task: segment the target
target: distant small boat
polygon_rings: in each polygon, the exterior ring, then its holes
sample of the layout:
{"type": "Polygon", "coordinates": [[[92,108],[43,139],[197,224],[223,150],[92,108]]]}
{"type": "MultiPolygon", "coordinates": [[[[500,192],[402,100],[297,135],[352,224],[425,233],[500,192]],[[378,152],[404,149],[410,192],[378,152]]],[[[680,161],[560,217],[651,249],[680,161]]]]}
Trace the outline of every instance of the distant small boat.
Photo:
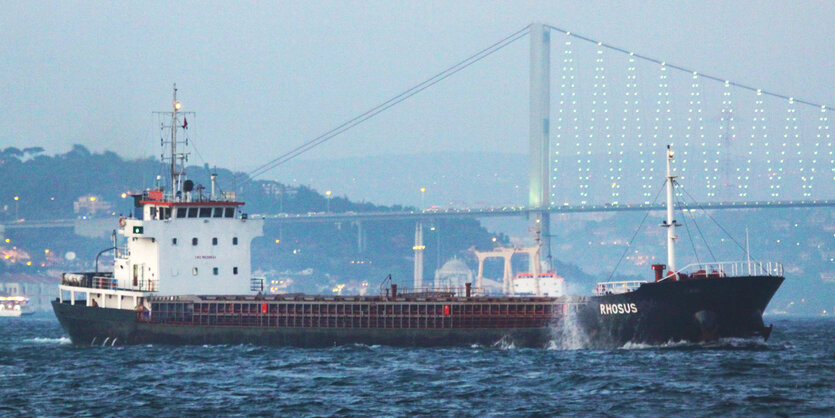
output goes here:
{"type": "Polygon", "coordinates": [[[21,296],[0,296],[0,317],[19,317],[25,315],[30,315],[34,313],[34,308],[29,303],[29,298],[21,296]]]}

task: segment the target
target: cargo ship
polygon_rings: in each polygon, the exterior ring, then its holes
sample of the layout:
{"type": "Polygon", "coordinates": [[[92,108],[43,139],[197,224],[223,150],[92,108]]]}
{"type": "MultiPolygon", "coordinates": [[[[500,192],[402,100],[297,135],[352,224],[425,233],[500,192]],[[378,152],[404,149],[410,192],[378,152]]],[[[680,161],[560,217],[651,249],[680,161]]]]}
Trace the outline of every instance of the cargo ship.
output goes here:
{"type": "Polygon", "coordinates": [[[667,149],[667,216],[662,226],[667,228],[668,265],[654,265],[652,279],[644,282],[601,282],[589,296],[562,295],[562,278],[549,273],[517,277],[517,296],[486,295],[469,283],[460,289],[399,289],[394,283],[381,287],[380,294],[371,296],[335,296],[296,294],[263,294],[263,281],[251,277],[250,242],[262,234],[264,220],[247,216],[233,194],[219,191],[213,174],[209,190],[186,179],[184,167],[185,153],[178,151],[178,146],[187,144],[177,136],[188,124],[174,91],[173,112],[167,112],[163,143],[169,155],[162,160],[170,165],[170,183],[135,194],[132,216],[119,218],[118,233],[122,244],[115,243],[113,270],[62,274],[58,298],[52,303],[56,316],[74,345],[190,344],[248,344],[317,347],[351,344],[406,346],[456,346],[510,344],[519,347],[547,347],[570,337],[574,347],[609,348],[631,343],[656,344],[679,341],[710,341],[725,337],[768,338],[771,328],[765,326],[761,315],[784,279],[781,264],[749,260],[733,262],[703,263],[677,268],[675,258],[676,222],[673,216],[673,150],[667,149]]]}

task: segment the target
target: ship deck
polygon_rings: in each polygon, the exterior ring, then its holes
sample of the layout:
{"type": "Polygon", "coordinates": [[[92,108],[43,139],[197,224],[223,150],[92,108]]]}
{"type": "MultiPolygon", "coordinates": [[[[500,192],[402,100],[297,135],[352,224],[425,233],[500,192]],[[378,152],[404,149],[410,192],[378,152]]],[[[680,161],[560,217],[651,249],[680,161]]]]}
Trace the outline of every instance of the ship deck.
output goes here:
{"type": "Polygon", "coordinates": [[[221,325],[251,327],[360,328],[414,328],[418,329],[471,328],[536,328],[548,326],[557,314],[562,314],[576,306],[587,303],[588,298],[580,297],[551,298],[547,297],[422,297],[418,295],[394,298],[383,296],[322,296],[300,295],[272,295],[263,297],[251,296],[163,296],[149,297],[150,312],[140,312],[138,321],[151,323],[216,326],[221,325]]]}

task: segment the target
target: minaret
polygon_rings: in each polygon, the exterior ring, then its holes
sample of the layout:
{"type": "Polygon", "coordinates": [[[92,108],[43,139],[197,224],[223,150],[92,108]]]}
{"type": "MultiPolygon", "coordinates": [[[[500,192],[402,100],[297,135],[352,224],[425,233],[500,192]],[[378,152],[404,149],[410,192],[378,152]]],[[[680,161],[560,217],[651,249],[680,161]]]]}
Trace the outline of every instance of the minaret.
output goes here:
{"type": "Polygon", "coordinates": [[[416,224],[415,237],[415,245],[412,247],[415,253],[414,260],[414,287],[416,292],[423,287],[423,253],[425,249],[425,245],[423,243],[423,230],[422,221],[418,221],[416,224]]]}

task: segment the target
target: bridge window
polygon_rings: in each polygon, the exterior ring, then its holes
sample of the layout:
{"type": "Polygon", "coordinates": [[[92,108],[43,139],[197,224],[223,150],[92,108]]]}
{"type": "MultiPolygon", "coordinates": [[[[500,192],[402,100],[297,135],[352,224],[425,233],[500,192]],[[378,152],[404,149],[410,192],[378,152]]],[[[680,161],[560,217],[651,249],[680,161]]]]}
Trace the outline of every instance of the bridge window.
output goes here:
{"type": "Polygon", "coordinates": [[[185,218],[187,213],[187,208],[177,208],[176,217],[179,218],[185,218]]]}
{"type": "Polygon", "coordinates": [[[226,218],[230,218],[234,217],[234,213],[235,209],[232,207],[228,207],[230,208],[225,208],[225,216],[226,218]]]}
{"type": "Polygon", "coordinates": [[[197,239],[196,237],[192,239],[192,245],[194,246],[198,245],[198,237],[197,239]]]}
{"type": "Polygon", "coordinates": [[[233,237],[232,244],[234,245],[238,245],[238,239],[237,237],[233,237]]]}
{"type": "Polygon", "coordinates": [[[171,210],[173,210],[169,207],[165,207],[167,208],[161,208],[162,212],[162,216],[161,218],[165,220],[171,218],[171,210]]]}
{"type": "Polygon", "coordinates": [[[212,237],[212,245],[215,246],[218,244],[218,240],[215,236],[213,239],[212,237]]]}
{"type": "Polygon", "coordinates": [[[177,245],[177,240],[178,242],[177,238],[172,238],[172,245],[177,245]]]}
{"type": "Polygon", "coordinates": [[[192,270],[192,272],[193,276],[197,276],[198,272],[198,268],[196,267],[195,266],[192,270]]]}
{"type": "Polygon", "coordinates": [[[213,270],[213,275],[217,276],[219,274],[219,270],[218,267],[214,267],[213,270]]]}
{"type": "Polygon", "coordinates": [[[211,217],[212,208],[204,207],[202,208],[200,208],[199,215],[200,218],[204,218],[211,217]]]}
{"type": "Polygon", "coordinates": [[[157,219],[157,208],[155,207],[151,207],[150,210],[150,218],[153,219],[157,219]]]}
{"type": "Polygon", "coordinates": [[[236,275],[238,274],[238,267],[233,267],[233,274],[236,275]]]}
{"type": "Polygon", "coordinates": [[[219,207],[215,207],[214,210],[213,217],[215,218],[219,218],[223,217],[223,208],[219,207]]]}
{"type": "Polygon", "coordinates": [[[188,217],[191,218],[196,218],[198,213],[198,208],[197,208],[191,207],[193,208],[188,208],[188,217]]]}

